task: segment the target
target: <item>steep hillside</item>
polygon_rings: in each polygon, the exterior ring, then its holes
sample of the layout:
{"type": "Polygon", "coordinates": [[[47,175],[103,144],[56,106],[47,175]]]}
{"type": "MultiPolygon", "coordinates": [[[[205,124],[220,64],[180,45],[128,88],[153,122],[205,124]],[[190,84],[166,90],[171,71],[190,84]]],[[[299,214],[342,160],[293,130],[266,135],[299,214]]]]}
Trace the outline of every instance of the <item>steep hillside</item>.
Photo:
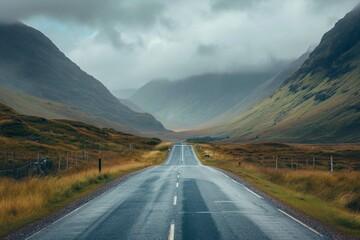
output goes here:
{"type": "Polygon", "coordinates": [[[132,95],[136,93],[135,92],[139,89],[135,89],[131,88],[132,89],[121,89],[112,91],[112,94],[116,97],[122,99],[127,99],[131,98],[132,95]]]}
{"type": "Polygon", "coordinates": [[[17,91],[42,98],[60,102],[78,109],[84,112],[97,115],[123,125],[127,125],[140,131],[165,131],[161,123],[156,120],[151,115],[142,113],[137,113],[123,105],[97,80],[83,71],[63,54],[48,38],[36,30],[20,23],[14,24],[0,24],[0,86],[13,89],[17,91]]]}
{"type": "Polygon", "coordinates": [[[249,93],[262,83],[275,75],[276,70],[255,74],[207,74],[190,77],[182,80],[174,81],[160,80],[162,81],[153,81],[140,88],[131,98],[132,101],[146,111],[154,115],[168,127],[172,129],[192,129],[208,121],[213,118],[222,114],[248,96],[249,93]]]}
{"type": "Polygon", "coordinates": [[[202,133],[224,136],[230,136],[232,140],[271,139],[300,142],[360,142],[360,136],[360,9],[359,5],[335,25],[333,29],[324,35],[319,45],[296,73],[289,78],[277,92],[248,111],[234,117],[222,126],[206,130],[202,133]]]}
{"type": "Polygon", "coordinates": [[[120,99],[119,97],[119,100],[122,104],[126,106],[132,110],[136,112],[143,113],[145,113],[145,111],[139,107],[139,106],[134,103],[129,99],[120,99]]]}
{"type": "Polygon", "coordinates": [[[248,96],[243,99],[237,104],[224,113],[204,124],[204,126],[212,126],[223,123],[235,116],[242,113],[269,97],[280,88],[283,83],[296,72],[299,70],[302,65],[308,58],[310,54],[310,51],[308,51],[299,58],[293,62],[283,70],[270,79],[260,85],[253,90],[248,96]]]}
{"type": "Polygon", "coordinates": [[[113,150],[118,151],[121,145],[130,144],[137,148],[150,149],[155,145],[159,144],[160,140],[156,139],[144,138],[122,133],[111,129],[99,128],[91,125],[76,121],[64,120],[50,120],[43,118],[18,114],[17,112],[3,104],[0,104],[0,151],[23,150],[35,151],[38,150],[60,150],[64,151],[77,150],[83,148],[85,144],[88,149],[99,149],[99,143],[102,142],[102,150],[113,150]]]}
{"type": "Polygon", "coordinates": [[[10,89],[0,87],[0,103],[4,104],[12,108],[17,112],[24,115],[36,116],[45,118],[50,119],[64,119],[75,120],[83,122],[100,127],[104,127],[116,129],[116,130],[128,133],[139,134],[135,129],[129,127],[129,126],[114,122],[102,117],[95,115],[88,114],[77,109],[73,107],[60,103],[53,101],[40,98],[22,93],[20,93],[10,89]]]}

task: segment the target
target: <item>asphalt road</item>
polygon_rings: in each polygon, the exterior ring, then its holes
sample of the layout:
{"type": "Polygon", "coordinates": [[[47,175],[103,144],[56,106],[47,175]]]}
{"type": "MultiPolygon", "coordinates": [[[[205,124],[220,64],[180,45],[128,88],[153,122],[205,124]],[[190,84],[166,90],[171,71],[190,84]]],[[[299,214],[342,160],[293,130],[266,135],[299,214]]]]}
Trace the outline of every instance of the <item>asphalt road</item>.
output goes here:
{"type": "Polygon", "coordinates": [[[201,165],[191,146],[178,144],[174,146],[167,161],[163,165],[151,168],[130,178],[30,237],[30,239],[209,239],[323,239],[324,237],[309,227],[278,209],[269,202],[239,183],[220,172],[212,168],[201,165]]]}

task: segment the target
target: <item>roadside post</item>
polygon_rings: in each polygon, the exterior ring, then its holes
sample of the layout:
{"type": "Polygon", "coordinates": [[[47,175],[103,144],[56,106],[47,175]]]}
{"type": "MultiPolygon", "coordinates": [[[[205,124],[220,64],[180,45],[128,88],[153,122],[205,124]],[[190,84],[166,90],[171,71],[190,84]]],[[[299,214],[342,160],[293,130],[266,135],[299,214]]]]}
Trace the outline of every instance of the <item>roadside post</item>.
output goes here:
{"type": "Polygon", "coordinates": [[[333,156],[331,156],[330,161],[331,172],[333,172],[333,156]]]}

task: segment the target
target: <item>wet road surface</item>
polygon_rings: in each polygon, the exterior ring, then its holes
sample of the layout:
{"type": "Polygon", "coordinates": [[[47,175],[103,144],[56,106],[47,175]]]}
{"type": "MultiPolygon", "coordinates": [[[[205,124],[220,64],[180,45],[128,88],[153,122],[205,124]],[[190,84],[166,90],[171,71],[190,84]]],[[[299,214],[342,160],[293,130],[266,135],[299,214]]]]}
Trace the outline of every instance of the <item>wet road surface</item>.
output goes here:
{"type": "Polygon", "coordinates": [[[130,178],[50,225],[29,238],[32,239],[189,239],[312,239],[325,239],[319,233],[278,209],[269,202],[239,183],[213,168],[201,165],[191,146],[183,144],[177,144],[172,149],[168,159],[163,165],[151,168],[130,178]]]}

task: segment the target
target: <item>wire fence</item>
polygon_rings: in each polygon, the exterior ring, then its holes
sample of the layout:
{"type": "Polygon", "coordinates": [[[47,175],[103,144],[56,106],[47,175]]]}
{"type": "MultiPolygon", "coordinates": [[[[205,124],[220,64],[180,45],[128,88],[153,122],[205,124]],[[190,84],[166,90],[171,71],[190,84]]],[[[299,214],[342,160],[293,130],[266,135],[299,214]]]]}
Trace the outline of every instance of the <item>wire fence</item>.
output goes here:
{"type": "Polygon", "coordinates": [[[250,163],[266,168],[286,169],[297,170],[308,170],[337,171],[360,171],[360,157],[357,158],[351,157],[340,156],[329,154],[316,155],[300,153],[288,154],[283,154],[279,153],[275,154],[270,154],[258,152],[259,153],[238,153],[222,151],[206,151],[214,158],[227,159],[234,162],[236,164],[241,165],[241,162],[250,163]]]}
{"type": "Polygon", "coordinates": [[[51,174],[57,174],[70,169],[76,170],[97,167],[99,157],[102,158],[104,166],[112,164],[120,159],[125,159],[131,156],[136,158],[136,150],[131,149],[127,151],[120,151],[116,152],[110,151],[101,151],[101,153],[97,150],[72,151],[56,152],[51,152],[47,151],[43,152],[0,152],[0,177],[5,177],[22,178],[28,176],[45,176],[51,174]]]}

